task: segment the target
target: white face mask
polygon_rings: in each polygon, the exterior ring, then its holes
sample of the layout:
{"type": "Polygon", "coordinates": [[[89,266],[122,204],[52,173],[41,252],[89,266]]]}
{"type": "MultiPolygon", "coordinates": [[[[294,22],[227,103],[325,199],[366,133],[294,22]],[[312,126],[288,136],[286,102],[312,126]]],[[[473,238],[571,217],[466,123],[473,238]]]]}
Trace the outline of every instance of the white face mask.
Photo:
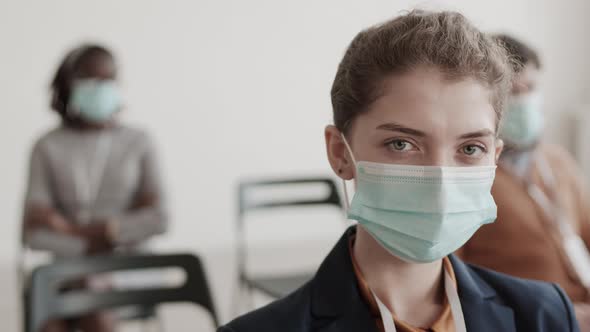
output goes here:
{"type": "Polygon", "coordinates": [[[122,104],[122,97],[117,83],[113,80],[82,79],[84,80],[79,80],[74,83],[69,102],[69,108],[79,116],[85,120],[94,123],[103,123],[108,121],[120,108],[122,104]]]}
{"type": "Polygon", "coordinates": [[[356,163],[356,191],[348,211],[348,217],[357,221],[386,249],[395,256],[407,261],[421,263],[430,262],[443,258],[459,248],[484,224],[493,222],[496,218],[496,206],[491,193],[496,166],[461,167],[422,166],[389,164],[360,161],[356,163]]]}
{"type": "Polygon", "coordinates": [[[517,147],[527,147],[537,142],[541,136],[544,125],[544,119],[541,111],[542,103],[542,96],[538,93],[532,93],[524,95],[512,97],[508,102],[508,106],[503,116],[499,129],[499,137],[509,145],[517,147]]]}

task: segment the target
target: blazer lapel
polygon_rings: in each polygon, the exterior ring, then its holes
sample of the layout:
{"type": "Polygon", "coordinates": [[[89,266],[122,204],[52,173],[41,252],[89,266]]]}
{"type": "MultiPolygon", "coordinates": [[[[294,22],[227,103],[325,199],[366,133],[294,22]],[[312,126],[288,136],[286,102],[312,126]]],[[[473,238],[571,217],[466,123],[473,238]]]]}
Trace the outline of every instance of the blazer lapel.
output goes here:
{"type": "MultiPolygon", "coordinates": [[[[351,261],[348,242],[350,236],[356,231],[354,226],[347,230],[320,266],[311,286],[312,295],[311,310],[313,318],[313,331],[330,332],[355,332],[359,331],[368,332],[377,332],[377,327],[368,307],[362,299],[351,261]]],[[[468,331],[485,332],[516,332],[514,316],[512,309],[503,305],[495,300],[497,295],[493,288],[462,262],[451,254],[450,259],[457,279],[459,296],[468,331]]]]}
{"type": "Polygon", "coordinates": [[[467,331],[488,332],[494,332],[498,331],[509,332],[515,332],[516,329],[513,310],[495,301],[497,295],[493,288],[482,279],[480,278],[462,262],[452,255],[449,255],[457,279],[458,289],[461,305],[465,320],[467,331]]]}
{"type": "Polygon", "coordinates": [[[378,332],[375,322],[360,294],[356,277],[353,268],[349,248],[349,238],[356,230],[353,225],[344,234],[320,266],[312,284],[312,314],[314,318],[314,331],[329,332],[345,332],[349,331],[378,332]]]}
{"type": "Polygon", "coordinates": [[[375,320],[371,316],[368,310],[353,310],[337,317],[328,324],[317,329],[318,332],[361,332],[378,332],[375,320]]]}
{"type": "Polygon", "coordinates": [[[516,332],[516,327],[514,324],[514,314],[511,308],[489,301],[474,301],[470,299],[465,301],[462,300],[462,305],[467,331],[488,332],[495,332],[499,331],[508,332],[516,332]]]}

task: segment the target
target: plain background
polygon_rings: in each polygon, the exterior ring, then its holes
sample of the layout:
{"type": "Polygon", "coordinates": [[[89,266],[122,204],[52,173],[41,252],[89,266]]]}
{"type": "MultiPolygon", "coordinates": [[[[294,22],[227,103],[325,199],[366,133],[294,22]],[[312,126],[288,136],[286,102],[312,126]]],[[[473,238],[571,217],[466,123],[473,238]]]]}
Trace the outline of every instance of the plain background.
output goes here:
{"type": "MultiPolygon", "coordinates": [[[[0,235],[0,267],[10,275],[19,245],[21,207],[25,186],[29,151],[35,139],[58,123],[56,116],[48,111],[48,85],[57,65],[67,50],[85,41],[100,42],[111,48],[118,58],[127,106],[122,116],[126,123],[148,129],[156,139],[162,162],[172,220],[170,232],[159,240],[157,245],[170,250],[180,248],[201,252],[222,251],[233,246],[235,206],[235,185],[238,178],[264,175],[329,174],[323,139],[323,129],[331,120],[330,89],[337,65],[347,45],[358,31],[413,7],[455,9],[464,13],[482,29],[493,32],[510,32],[532,44],[543,56],[545,109],[549,120],[547,139],[575,150],[575,128],[569,119],[571,111],[590,101],[590,19],[590,2],[585,0],[407,1],[302,1],[163,1],[0,0],[0,109],[4,118],[0,123],[0,219],[3,225],[0,235]]],[[[0,299],[1,331],[16,330],[16,292],[13,282],[2,282],[0,286],[0,299]]],[[[305,224],[305,228],[315,234],[330,233],[320,220],[305,224]]],[[[286,227],[298,228],[300,220],[292,220],[286,227]]],[[[275,239],[274,235],[264,234],[260,240],[275,239]]],[[[217,301],[225,307],[229,300],[221,299],[217,301]]],[[[225,287],[217,280],[216,287],[225,287]]]]}

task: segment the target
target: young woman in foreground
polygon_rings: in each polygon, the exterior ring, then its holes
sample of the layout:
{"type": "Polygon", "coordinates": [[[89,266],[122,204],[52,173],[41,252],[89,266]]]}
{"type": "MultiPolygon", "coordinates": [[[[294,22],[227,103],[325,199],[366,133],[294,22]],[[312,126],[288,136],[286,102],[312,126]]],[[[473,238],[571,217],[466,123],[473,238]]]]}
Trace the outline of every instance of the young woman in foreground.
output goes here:
{"type": "Polygon", "coordinates": [[[479,31],[459,13],[415,11],[358,33],[349,47],[338,69],[331,92],[335,126],[327,126],[325,133],[328,159],[335,173],[344,180],[354,180],[356,190],[347,214],[359,224],[349,228],[324,261],[313,279],[291,295],[234,321],[219,330],[224,332],[355,331],[477,331],[578,331],[571,304],[561,289],[555,285],[523,280],[467,265],[450,254],[461,246],[484,224],[493,222],[496,217],[496,206],[490,192],[495,173],[495,166],[503,144],[497,137],[497,128],[511,84],[511,67],[505,51],[487,35],[479,31]]]}

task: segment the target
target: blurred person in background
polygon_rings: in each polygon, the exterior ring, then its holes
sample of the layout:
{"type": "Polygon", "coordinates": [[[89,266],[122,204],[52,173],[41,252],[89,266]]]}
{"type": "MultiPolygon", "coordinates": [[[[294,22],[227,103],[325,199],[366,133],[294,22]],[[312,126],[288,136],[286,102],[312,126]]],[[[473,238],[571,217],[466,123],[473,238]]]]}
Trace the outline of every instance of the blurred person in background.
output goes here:
{"type": "MultiPolygon", "coordinates": [[[[30,161],[30,169],[24,207],[23,238],[25,245],[31,249],[49,251],[57,258],[112,253],[116,251],[136,251],[149,237],[166,232],[167,219],[163,204],[163,197],[154,145],[146,132],[120,124],[117,120],[117,114],[122,108],[122,95],[117,79],[117,67],[112,53],[100,45],[83,45],[71,51],[60,64],[51,85],[51,107],[61,118],[61,124],[44,135],[34,144],[30,161]]],[[[83,331],[113,331],[115,323],[114,319],[106,313],[94,313],[73,321],[55,321],[48,323],[44,331],[65,331],[69,328],[77,328],[83,331]]],[[[92,287],[92,277],[73,287],[92,287]]]]}
{"type": "Polygon", "coordinates": [[[572,306],[559,286],[516,278],[467,265],[451,254],[466,242],[482,225],[493,222],[496,217],[496,207],[491,194],[497,160],[502,150],[502,141],[497,138],[497,125],[501,118],[512,81],[512,70],[505,51],[489,36],[481,32],[459,13],[414,11],[362,31],[352,41],[339,65],[331,91],[334,121],[325,131],[327,156],[334,173],[343,180],[355,180],[355,193],[348,209],[348,217],[359,222],[348,229],[322,263],[313,279],[289,296],[239,318],[220,328],[219,332],[332,331],[372,331],[391,332],[578,331],[572,306]]]}
{"type": "Polygon", "coordinates": [[[481,228],[458,253],[465,261],[519,277],[558,283],[573,301],[582,332],[590,330],[590,261],[587,248],[590,243],[590,214],[589,197],[584,186],[586,182],[575,161],[566,150],[544,140],[544,119],[542,111],[542,97],[539,90],[541,63],[538,55],[531,47],[511,36],[500,35],[495,38],[505,46],[512,58],[516,74],[507,110],[500,126],[500,137],[506,145],[501,155],[492,194],[498,206],[498,217],[496,222],[481,228]]]}

